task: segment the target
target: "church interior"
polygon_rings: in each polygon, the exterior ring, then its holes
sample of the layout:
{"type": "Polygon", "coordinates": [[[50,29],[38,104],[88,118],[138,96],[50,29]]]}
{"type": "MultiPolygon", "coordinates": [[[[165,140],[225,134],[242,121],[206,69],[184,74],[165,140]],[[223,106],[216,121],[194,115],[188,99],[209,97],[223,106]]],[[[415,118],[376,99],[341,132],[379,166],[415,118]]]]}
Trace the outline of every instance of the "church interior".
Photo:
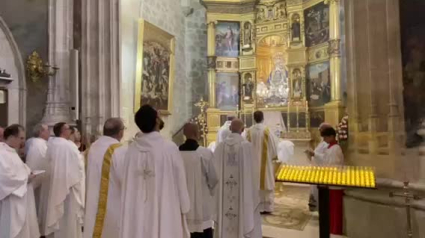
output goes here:
{"type": "MultiPolygon", "coordinates": [[[[377,238],[425,237],[425,117],[425,110],[421,105],[425,97],[425,1],[419,0],[109,0],[2,0],[0,4],[0,127],[17,123],[25,126],[29,138],[32,127],[40,123],[51,126],[63,121],[78,128],[82,135],[82,143],[88,146],[101,135],[105,120],[112,117],[121,117],[126,127],[124,139],[130,142],[139,130],[134,121],[135,112],[145,103],[158,109],[166,125],[160,134],[180,145],[184,142],[183,127],[187,121],[197,123],[201,129],[201,144],[206,147],[216,144],[218,131],[230,116],[240,118],[248,129],[254,124],[253,113],[258,110],[264,111],[264,122],[279,139],[294,144],[289,156],[282,156],[275,165],[311,166],[305,151],[318,145],[322,141],[318,127],[325,122],[334,127],[345,158],[344,165],[373,168],[376,178],[376,189],[350,187],[344,188],[343,207],[343,235],[331,237],[377,238]]],[[[319,213],[308,211],[310,185],[286,181],[276,183],[275,194],[276,212],[262,216],[263,238],[319,237],[319,213]]]]}

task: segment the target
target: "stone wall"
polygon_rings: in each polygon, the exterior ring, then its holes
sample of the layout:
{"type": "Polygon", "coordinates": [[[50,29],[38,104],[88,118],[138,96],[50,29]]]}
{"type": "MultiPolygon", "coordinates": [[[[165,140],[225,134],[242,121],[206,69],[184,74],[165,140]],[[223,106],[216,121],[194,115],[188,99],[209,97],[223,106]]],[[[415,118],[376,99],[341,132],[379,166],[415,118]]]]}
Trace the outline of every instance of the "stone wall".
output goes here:
{"type": "Polygon", "coordinates": [[[189,15],[186,19],[186,55],[187,69],[186,73],[189,83],[188,88],[190,88],[188,104],[189,114],[191,116],[195,116],[200,112],[197,108],[193,106],[196,102],[198,102],[202,96],[204,100],[208,101],[208,86],[207,63],[207,37],[206,14],[206,9],[198,1],[192,1],[187,11],[189,15]]]}
{"type": "Polygon", "coordinates": [[[207,78],[200,73],[206,67],[205,58],[202,53],[206,51],[206,45],[202,39],[206,39],[206,35],[205,28],[201,21],[205,18],[204,13],[200,6],[187,19],[185,13],[188,8],[181,5],[180,1],[172,0],[123,0],[121,3],[121,29],[122,51],[122,115],[129,129],[126,134],[127,139],[133,136],[138,130],[134,123],[134,90],[136,75],[138,24],[138,19],[143,19],[151,23],[175,36],[176,40],[175,65],[176,71],[173,92],[173,102],[172,115],[164,118],[166,125],[162,132],[165,136],[170,137],[181,128],[185,121],[189,119],[192,114],[192,108],[194,92],[199,93],[205,93],[203,80],[207,78]],[[205,36],[199,39],[198,33],[205,36]],[[191,84],[196,81],[201,83],[191,84]],[[196,72],[198,68],[200,72],[196,72]],[[196,36],[197,38],[189,36],[196,36]]]}
{"type": "MultiPolygon", "coordinates": [[[[43,60],[47,61],[48,37],[48,0],[31,1],[25,0],[2,0],[0,5],[0,15],[6,23],[12,33],[20,51],[24,63],[31,52],[35,50],[39,53],[43,60]]],[[[27,87],[26,121],[27,122],[25,126],[29,129],[42,120],[46,100],[48,85],[48,79],[47,78],[35,83],[28,79],[26,83],[27,87]]],[[[23,108],[19,110],[24,110],[23,108]]]]}

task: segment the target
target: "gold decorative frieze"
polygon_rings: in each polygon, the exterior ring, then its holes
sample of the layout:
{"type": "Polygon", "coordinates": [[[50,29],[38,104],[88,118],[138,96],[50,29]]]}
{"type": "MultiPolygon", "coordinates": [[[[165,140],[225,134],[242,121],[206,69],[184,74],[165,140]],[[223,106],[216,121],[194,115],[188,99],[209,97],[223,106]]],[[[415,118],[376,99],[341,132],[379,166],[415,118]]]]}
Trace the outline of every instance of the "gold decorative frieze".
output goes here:
{"type": "Polygon", "coordinates": [[[303,4],[303,0],[286,0],[287,7],[294,6],[302,5],[303,4]]]}
{"type": "Polygon", "coordinates": [[[207,59],[207,63],[208,69],[216,69],[216,61],[217,57],[215,56],[208,56],[207,59]]]}
{"type": "Polygon", "coordinates": [[[249,57],[240,57],[240,62],[239,60],[240,66],[240,71],[244,71],[255,70],[256,68],[256,60],[255,56],[251,56],[249,57]]]}
{"type": "Polygon", "coordinates": [[[286,1],[284,0],[277,0],[271,1],[267,0],[265,1],[260,1],[260,2],[256,7],[256,22],[258,23],[274,21],[286,19],[287,18],[286,1]]]}
{"type": "Polygon", "coordinates": [[[304,48],[293,49],[289,49],[287,50],[288,56],[288,66],[299,65],[305,65],[307,62],[306,48],[302,47],[304,48]]]}
{"type": "Polygon", "coordinates": [[[237,58],[218,57],[217,56],[216,63],[216,70],[219,72],[238,72],[239,70],[239,62],[238,58],[237,58]]]}
{"type": "Polygon", "coordinates": [[[336,57],[340,56],[340,45],[341,40],[339,39],[332,39],[330,40],[329,41],[329,47],[328,51],[330,56],[332,57],[336,57]]]}
{"type": "Polygon", "coordinates": [[[327,42],[322,44],[314,46],[315,47],[310,47],[308,51],[308,59],[309,63],[313,63],[318,62],[325,61],[329,59],[329,43],[327,42]]]}
{"type": "Polygon", "coordinates": [[[275,22],[277,23],[273,23],[265,25],[257,25],[256,30],[257,37],[258,36],[263,35],[267,35],[269,34],[285,32],[288,30],[288,26],[287,22],[275,22]]]}

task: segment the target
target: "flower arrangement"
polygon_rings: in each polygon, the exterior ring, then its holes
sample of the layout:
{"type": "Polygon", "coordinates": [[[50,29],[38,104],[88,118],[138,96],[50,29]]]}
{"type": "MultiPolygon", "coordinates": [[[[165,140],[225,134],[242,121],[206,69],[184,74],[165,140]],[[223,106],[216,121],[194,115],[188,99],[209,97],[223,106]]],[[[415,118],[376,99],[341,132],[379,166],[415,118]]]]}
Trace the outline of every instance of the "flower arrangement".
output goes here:
{"type": "Polygon", "coordinates": [[[337,138],[339,142],[347,141],[348,139],[348,115],[347,115],[343,117],[337,127],[337,138]]]}

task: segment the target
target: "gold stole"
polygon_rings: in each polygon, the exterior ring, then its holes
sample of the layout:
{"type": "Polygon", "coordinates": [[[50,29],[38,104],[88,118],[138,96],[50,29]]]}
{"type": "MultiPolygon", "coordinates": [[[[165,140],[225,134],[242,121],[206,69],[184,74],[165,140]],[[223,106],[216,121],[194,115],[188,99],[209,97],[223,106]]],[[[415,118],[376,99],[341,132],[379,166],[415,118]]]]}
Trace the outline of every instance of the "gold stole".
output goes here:
{"type": "MultiPolygon", "coordinates": [[[[260,188],[261,190],[265,190],[265,182],[266,170],[268,154],[268,146],[270,133],[268,128],[267,127],[264,131],[264,135],[262,143],[261,165],[260,176],[260,188]]],[[[251,141],[251,133],[249,129],[247,132],[247,139],[250,143],[251,141]]]]}
{"type": "Polygon", "coordinates": [[[95,224],[93,234],[93,238],[101,238],[103,229],[104,221],[106,213],[108,197],[109,183],[111,163],[112,161],[112,156],[115,150],[123,144],[117,143],[111,145],[107,150],[105,154],[102,166],[102,170],[100,186],[98,206],[95,224]]]}

